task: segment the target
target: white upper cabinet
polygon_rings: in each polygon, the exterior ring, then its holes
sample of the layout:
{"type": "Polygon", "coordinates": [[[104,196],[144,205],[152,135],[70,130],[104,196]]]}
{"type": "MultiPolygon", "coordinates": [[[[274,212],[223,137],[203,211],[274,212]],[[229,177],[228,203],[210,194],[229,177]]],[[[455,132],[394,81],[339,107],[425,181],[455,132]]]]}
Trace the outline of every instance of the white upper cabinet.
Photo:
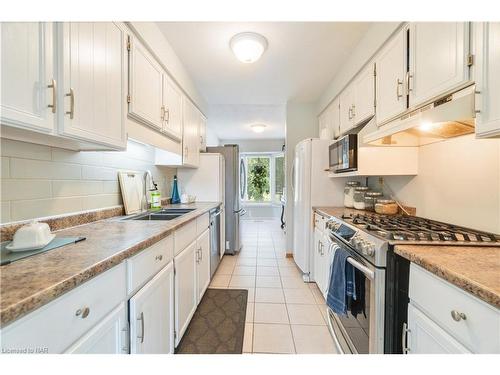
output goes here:
{"type": "Polygon", "coordinates": [[[404,83],[406,71],[406,28],[403,28],[385,45],[375,59],[376,67],[376,108],[377,124],[381,124],[393,117],[394,117],[406,110],[407,106],[406,96],[405,92],[406,88],[404,83]]]}
{"type": "Polygon", "coordinates": [[[456,88],[469,80],[469,67],[467,63],[467,56],[469,52],[469,24],[465,22],[425,22],[410,23],[409,54],[410,52],[409,73],[407,82],[409,95],[409,106],[413,107],[444,93],[456,88]]]}
{"type": "Polygon", "coordinates": [[[207,120],[205,116],[200,112],[199,134],[200,140],[200,151],[205,152],[207,147],[206,132],[207,120]]]}
{"type": "Polygon", "coordinates": [[[53,23],[2,22],[0,25],[1,29],[1,71],[0,120],[2,124],[31,129],[45,133],[53,133],[55,129],[57,102],[57,84],[54,70],[53,45],[53,23]]]}
{"type": "Polygon", "coordinates": [[[476,49],[475,53],[476,59],[475,67],[476,97],[476,131],[477,135],[483,137],[500,136],[500,22],[491,22],[487,23],[479,23],[475,24],[475,41],[476,49]]]}
{"type": "Polygon", "coordinates": [[[354,127],[353,109],[354,97],[354,90],[352,84],[346,88],[344,90],[340,95],[339,99],[340,121],[340,134],[344,134],[349,130],[354,127]]]}
{"type": "Polygon", "coordinates": [[[162,113],[163,121],[163,131],[176,140],[181,140],[182,136],[182,121],[183,95],[181,90],[165,73],[163,79],[164,84],[163,95],[163,115],[162,113]]]}
{"type": "Polygon", "coordinates": [[[58,100],[62,110],[59,115],[64,119],[60,122],[60,133],[65,136],[79,140],[90,141],[117,149],[126,147],[125,118],[125,53],[126,41],[124,32],[117,24],[109,22],[65,23],[61,25],[62,41],[63,89],[59,91],[58,100]]]}
{"type": "Polygon", "coordinates": [[[200,147],[199,128],[199,121],[200,119],[198,110],[189,99],[184,100],[183,113],[184,124],[183,133],[183,166],[198,168],[199,162],[199,151],[200,147]]]}
{"type": "Polygon", "coordinates": [[[141,121],[159,130],[163,130],[163,80],[164,72],[162,68],[155,58],[149,52],[136,38],[130,36],[129,71],[129,115],[139,121],[141,121]]]}
{"type": "Polygon", "coordinates": [[[365,122],[375,115],[375,77],[374,64],[371,63],[361,71],[355,79],[352,84],[354,91],[354,101],[352,107],[352,114],[354,126],[360,125],[361,123],[365,122]]]}
{"type": "Polygon", "coordinates": [[[328,116],[331,126],[333,133],[333,138],[335,139],[339,137],[340,133],[340,113],[339,102],[339,98],[337,97],[332,103],[330,106],[331,110],[329,112],[329,116],[328,116]]]}
{"type": "Polygon", "coordinates": [[[320,115],[318,118],[319,126],[319,130],[320,138],[329,140],[334,139],[338,137],[340,133],[340,122],[339,101],[338,97],[333,100],[333,101],[320,115]]]}

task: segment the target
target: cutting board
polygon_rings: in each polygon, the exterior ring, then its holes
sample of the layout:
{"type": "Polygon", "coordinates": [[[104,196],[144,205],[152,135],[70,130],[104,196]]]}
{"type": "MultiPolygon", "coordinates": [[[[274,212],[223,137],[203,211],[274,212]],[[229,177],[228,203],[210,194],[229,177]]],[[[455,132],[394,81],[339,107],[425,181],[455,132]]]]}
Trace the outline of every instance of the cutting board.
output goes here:
{"type": "Polygon", "coordinates": [[[131,171],[122,171],[118,172],[121,191],[125,209],[127,215],[135,213],[141,211],[141,203],[143,195],[143,172],[131,171]]]}

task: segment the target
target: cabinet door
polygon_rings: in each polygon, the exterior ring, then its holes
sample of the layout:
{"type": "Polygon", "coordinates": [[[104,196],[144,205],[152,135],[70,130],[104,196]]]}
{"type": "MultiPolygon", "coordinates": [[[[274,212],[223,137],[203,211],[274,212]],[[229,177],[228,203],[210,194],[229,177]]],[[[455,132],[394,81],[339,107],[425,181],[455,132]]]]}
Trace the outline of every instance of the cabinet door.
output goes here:
{"type": "Polygon", "coordinates": [[[376,57],[376,108],[377,124],[381,124],[394,117],[406,110],[407,104],[405,89],[406,59],[406,36],[407,30],[404,28],[391,39],[387,43],[376,57]]]}
{"type": "Polygon", "coordinates": [[[182,137],[182,104],[183,96],[179,87],[165,74],[163,78],[164,86],[164,125],[163,130],[170,136],[180,141],[182,137]]]}
{"type": "Polygon", "coordinates": [[[178,345],[197,307],[197,281],[196,244],[196,240],[174,258],[175,270],[175,330],[176,334],[175,341],[175,346],[178,345]]]}
{"type": "Polygon", "coordinates": [[[475,33],[476,56],[475,73],[476,91],[480,93],[476,97],[476,107],[477,112],[476,119],[476,132],[478,136],[500,136],[500,107],[499,103],[500,93],[500,22],[489,22],[487,23],[474,23],[476,28],[475,33]]]}
{"type": "Polygon", "coordinates": [[[321,290],[321,262],[322,233],[316,226],[314,229],[313,242],[314,240],[313,249],[314,255],[313,253],[314,273],[314,280],[317,284],[321,290]]]}
{"type": "Polygon", "coordinates": [[[163,130],[163,79],[164,71],[156,60],[142,44],[136,39],[130,36],[129,71],[129,104],[128,111],[129,115],[135,119],[153,127],[158,130],[163,130]]]}
{"type": "Polygon", "coordinates": [[[56,93],[57,83],[54,87],[53,40],[53,23],[3,22],[0,24],[1,32],[1,68],[0,123],[28,128],[48,133],[52,133],[55,129],[55,114],[57,107],[52,106],[57,102],[56,93]]]}
{"type": "Polygon", "coordinates": [[[408,323],[407,344],[410,354],[461,354],[470,352],[423,313],[411,303],[408,306],[408,323]]]}
{"type": "Polygon", "coordinates": [[[208,228],[197,240],[197,298],[198,304],[202,298],[210,282],[210,234],[208,228]]]}
{"type": "Polygon", "coordinates": [[[338,138],[340,134],[340,113],[339,102],[339,98],[335,98],[331,105],[330,118],[331,118],[330,122],[332,130],[333,138],[334,139],[338,138]]]}
{"type": "Polygon", "coordinates": [[[68,349],[65,353],[80,354],[127,354],[129,351],[128,343],[129,339],[128,334],[128,329],[127,308],[125,303],[123,302],[113,311],[101,321],[89,332],[68,349]]]}
{"type": "Polygon", "coordinates": [[[61,115],[64,119],[61,123],[60,132],[69,137],[111,146],[111,148],[121,148],[126,146],[125,121],[125,57],[126,41],[124,32],[117,24],[110,22],[65,23],[62,25],[63,43],[63,55],[64,87],[60,97],[61,115]]]}
{"type": "Polygon", "coordinates": [[[374,65],[370,63],[355,79],[353,84],[354,92],[354,103],[352,112],[354,120],[354,127],[366,121],[375,115],[375,86],[374,65]]]}
{"type": "Polygon", "coordinates": [[[206,152],[207,143],[206,142],[206,129],[207,121],[206,117],[202,114],[200,113],[199,133],[200,141],[200,151],[202,152],[206,152]]]}
{"type": "Polygon", "coordinates": [[[184,104],[184,118],[183,141],[183,165],[190,167],[197,167],[199,164],[199,149],[200,147],[198,129],[199,127],[197,111],[196,107],[185,97],[184,104]]]}
{"type": "Polygon", "coordinates": [[[322,139],[327,139],[322,135],[323,133],[323,129],[327,129],[328,125],[327,121],[328,107],[326,110],[321,113],[318,117],[319,137],[322,139]]]}
{"type": "Polygon", "coordinates": [[[134,354],[164,354],[173,353],[174,349],[173,310],[173,262],[165,267],[150,281],[142,288],[129,300],[130,312],[130,352],[134,354]]]}
{"type": "Polygon", "coordinates": [[[466,61],[469,50],[469,24],[465,22],[419,22],[410,24],[410,73],[408,89],[410,107],[415,106],[446,92],[469,80],[469,68],[466,61]]]}
{"type": "Polygon", "coordinates": [[[352,108],[354,101],[354,91],[352,85],[346,88],[340,95],[339,99],[340,103],[340,134],[342,135],[344,134],[353,127],[353,108],[352,108]]]}

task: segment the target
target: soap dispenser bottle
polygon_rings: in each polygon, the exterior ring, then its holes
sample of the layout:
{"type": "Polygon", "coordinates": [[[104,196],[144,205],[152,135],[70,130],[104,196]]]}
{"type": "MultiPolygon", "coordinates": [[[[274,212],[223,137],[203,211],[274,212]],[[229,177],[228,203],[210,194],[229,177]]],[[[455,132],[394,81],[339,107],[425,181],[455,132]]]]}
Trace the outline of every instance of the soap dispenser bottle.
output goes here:
{"type": "Polygon", "coordinates": [[[151,209],[153,210],[157,210],[161,209],[161,194],[159,190],[158,189],[157,184],[153,182],[154,188],[150,190],[151,202],[151,209]]]}
{"type": "Polygon", "coordinates": [[[174,175],[173,185],[172,192],[171,200],[171,204],[176,204],[180,203],[180,199],[178,187],[177,177],[178,176],[174,175]]]}

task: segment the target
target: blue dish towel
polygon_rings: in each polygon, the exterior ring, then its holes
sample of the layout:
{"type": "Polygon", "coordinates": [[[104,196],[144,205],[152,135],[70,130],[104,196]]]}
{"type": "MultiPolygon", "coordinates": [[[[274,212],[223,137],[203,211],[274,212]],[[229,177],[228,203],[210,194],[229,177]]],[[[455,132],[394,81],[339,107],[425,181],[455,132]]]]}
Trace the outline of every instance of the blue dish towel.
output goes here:
{"type": "Polygon", "coordinates": [[[349,280],[351,283],[349,287],[351,294],[354,289],[353,288],[354,273],[351,265],[347,263],[347,259],[350,255],[347,251],[339,247],[337,247],[335,252],[327,297],[327,306],[334,312],[341,315],[347,315],[347,302],[346,295],[348,290],[347,283],[347,276],[351,277],[349,280]]]}

